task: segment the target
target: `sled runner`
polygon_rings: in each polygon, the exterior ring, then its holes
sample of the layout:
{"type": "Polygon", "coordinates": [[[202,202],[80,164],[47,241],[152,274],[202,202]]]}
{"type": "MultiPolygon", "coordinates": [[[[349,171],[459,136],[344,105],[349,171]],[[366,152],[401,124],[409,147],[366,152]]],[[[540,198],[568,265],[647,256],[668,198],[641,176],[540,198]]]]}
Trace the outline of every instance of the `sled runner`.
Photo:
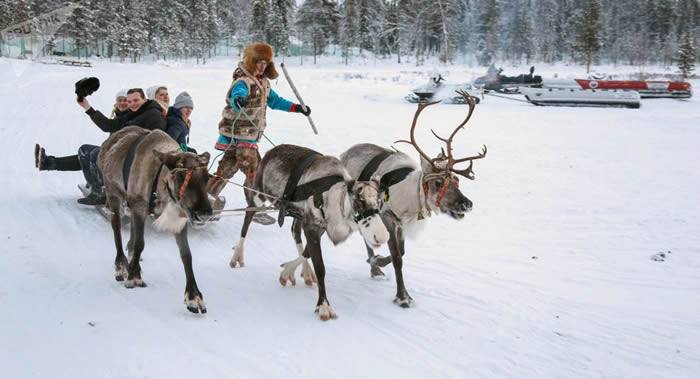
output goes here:
{"type": "MultiPolygon", "coordinates": [[[[98,213],[102,216],[110,223],[112,218],[113,213],[109,210],[105,204],[94,205],[94,206],[98,213]]],[[[78,188],[86,198],[92,191],[84,184],[79,184],[78,188]]],[[[122,223],[127,223],[131,220],[128,215],[128,211],[125,206],[122,211],[122,215],[121,220],[122,223]]]]}

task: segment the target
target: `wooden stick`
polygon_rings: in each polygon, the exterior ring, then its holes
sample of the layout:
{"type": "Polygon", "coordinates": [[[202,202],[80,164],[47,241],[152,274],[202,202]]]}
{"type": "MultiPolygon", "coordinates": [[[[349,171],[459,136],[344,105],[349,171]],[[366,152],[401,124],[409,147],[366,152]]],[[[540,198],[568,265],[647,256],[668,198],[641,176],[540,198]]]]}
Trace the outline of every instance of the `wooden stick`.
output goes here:
{"type": "MultiPolygon", "coordinates": [[[[280,63],[280,65],[287,80],[291,88],[298,100],[300,104],[304,107],[306,107],[306,106],[298,91],[292,81],[288,73],[284,63],[280,63]]],[[[318,132],[312,119],[309,114],[308,116],[306,116],[315,134],[318,135],[318,132]]]]}

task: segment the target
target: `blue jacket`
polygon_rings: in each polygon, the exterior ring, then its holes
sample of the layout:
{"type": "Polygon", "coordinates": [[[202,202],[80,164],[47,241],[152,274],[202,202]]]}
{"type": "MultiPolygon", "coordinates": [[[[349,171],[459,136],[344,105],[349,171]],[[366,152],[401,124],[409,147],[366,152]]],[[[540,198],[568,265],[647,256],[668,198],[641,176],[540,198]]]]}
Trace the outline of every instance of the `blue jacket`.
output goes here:
{"type": "MultiPolygon", "coordinates": [[[[290,112],[297,112],[297,105],[288,100],[285,99],[278,95],[271,87],[267,101],[268,108],[290,112]]],[[[248,87],[243,81],[240,81],[234,85],[228,100],[232,109],[239,112],[240,108],[235,103],[235,98],[247,98],[249,94],[248,87]]],[[[216,150],[226,150],[231,144],[232,138],[222,135],[220,135],[215,145],[216,150]]],[[[254,141],[244,141],[247,142],[256,142],[254,141]]]]}
{"type": "Polygon", "coordinates": [[[179,145],[187,145],[189,133],[190,129],[185,121],[182,117],[180,110],[173,107],[169,107],[167,115],[167,126],[166,130],[167,134],[171,136],[179,145]]]}
{"type": "MultiPolygon", "coordinates": [[[[288,100],[281,97],[271,88],[270,91],[267,102],[269,108],[290,112],[294,111],[294,104],[288,100]]],[[[231,94],[229,98],[229,103],[234,110],[239,111],[240,109],[235,104],[234,100],[237,98],[247,98],[249,94],[247,85],[243,81],[239,81],[231,91],[231,94]]]]}

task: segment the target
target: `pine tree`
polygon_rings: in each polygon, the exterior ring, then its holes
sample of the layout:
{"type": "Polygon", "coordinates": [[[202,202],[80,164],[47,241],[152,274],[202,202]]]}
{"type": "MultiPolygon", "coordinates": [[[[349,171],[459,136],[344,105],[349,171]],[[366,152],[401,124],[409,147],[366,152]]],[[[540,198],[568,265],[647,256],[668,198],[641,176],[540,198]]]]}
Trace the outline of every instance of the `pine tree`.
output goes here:
{"type": "Polygon", "coordinates": [[[533,51],[532,36],[532,29],[531,24],[527,10],[530,9],[528,0],[515,2],[516,5],[514,15],[510,25],[509,36],[509,49],[513,61],[520,63],[523,56],[525,56],[526,62],[529,62],[532,56],[533,51]]]}
{"type": "Polygon", "coordinates": [[[258,42],[263,42],[267,41],[267,30],[268,0],[254,0],[252,3],[252,22],[250,26],[250,34],[253,41],[258,42]]]}
{"type": "Polygon", "coordinates": [[[293,10],[293,3],[289,0],[272,0],[270,12],[267,22],[268,36],[267,40],[274,48],[275,54],[281,54],[285,55],[288,53],[290,30],[290,21],[293,10]]]}
{"type": "Polygon", "coordinates": [[[679,71],[683,79],[686,80],[692,76],[695,69],[695,64],[696,54],[691,34],[690,32],[686,32],[684,36],[683,41],[680,47],[678,54],[677,62],[679,71]]]}
{"type": "Polygon", "coordinates": [[[297,16],[297,25],[299,28],[303,39],[311,43],[314,57],[314,65],[316,62],[316,57],[323,53],[328,44],[332,43],[338,37],[338,25],[340,17],[337,5],[334,1],[328,0],[306,0],[299,9],[297,16]]]}
{"type": "Polygon", "coordinates": [[[343,4],[341,8],[342,17],[340,29],[340,42],[342,54],[346,65],[348,64],[351,54],[352,48],[357,46],[358,26],[357,12],[355,0],[346,0],[343,4]]]}
{"type": "Polygon", "coordinates": [[[90,48],[90,44],[95,38],[93,33],[96,29],[96,25],[94,21],[94,12],[90,7],[89,0],[83,0],[75,3],[77,6],[67,21],[69,35],[73,38],[79,58],[81,55],[81,51],[84,50],[86,58],[91,55],[90,48]]]}
{"type": "Polygon", "coordinates": [[[499,27],[500,7],[497,0],[486,0],[480,3],[479,16],[479,24],[477,28],[477,44],[476,48],[477,56],[477,60],[481,66],[487,66],[495,61],[499,45],[498,39],[500,34],[499,27]]]}
{"type": "Polygon", "coordinates": [[[590,0],[588,6],[582,14],[583,16],[579,21],[577,27],[576,43],[574,46],[575,51],[580,55],[586,65],[587,72],[590,72],[590,66],[596,54],[602,46],[599,38],[600,22],[600,13],[601,5],[599,0],[590,0]]]}

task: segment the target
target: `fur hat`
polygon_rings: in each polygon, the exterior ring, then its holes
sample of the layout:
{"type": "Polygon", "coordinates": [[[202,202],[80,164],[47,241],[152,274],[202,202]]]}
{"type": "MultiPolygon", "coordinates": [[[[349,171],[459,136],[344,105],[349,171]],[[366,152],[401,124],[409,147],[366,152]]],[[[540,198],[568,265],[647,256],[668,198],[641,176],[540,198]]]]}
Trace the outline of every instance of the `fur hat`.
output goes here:
{"type": "Polygon", "coordinates": [[[146,91],[146,95],[147,99],[155,99],[155,96],[158,91],[158,90],[162,88],[166,89],[168,88],[162,85],[156,85],[149,87],[146,91]]]}
{"type": "Polygon", "coordinates": [[[177,109],[184,108],[182,107],[187,107],[194,108],[193,100],[192,99],[190,95],[185,91],[184,91],[177,95],[173,107],[177,109]]]}
{"type": "Polygon", "coordinates": [[[277,78],[278,74],[273,62],[273,56],[274,56],[272,47],[268,44],[264,43],[253,43],[244,49],[243,58],[243,64],[246,70],[247,70],[251,73],[255,72],[255,66],[258,61],[262,60],[266,60],[268,64],[263,75],[269,79],[273,80],[277,78]]]}
{"type": "Polygon", "coordinates": [[[127,91],[129,91],[125,88],[123,88],[118,91],[115,96],[115,99],[118,99],[122,97],[126,98],[127,96],[127,91]]]}

